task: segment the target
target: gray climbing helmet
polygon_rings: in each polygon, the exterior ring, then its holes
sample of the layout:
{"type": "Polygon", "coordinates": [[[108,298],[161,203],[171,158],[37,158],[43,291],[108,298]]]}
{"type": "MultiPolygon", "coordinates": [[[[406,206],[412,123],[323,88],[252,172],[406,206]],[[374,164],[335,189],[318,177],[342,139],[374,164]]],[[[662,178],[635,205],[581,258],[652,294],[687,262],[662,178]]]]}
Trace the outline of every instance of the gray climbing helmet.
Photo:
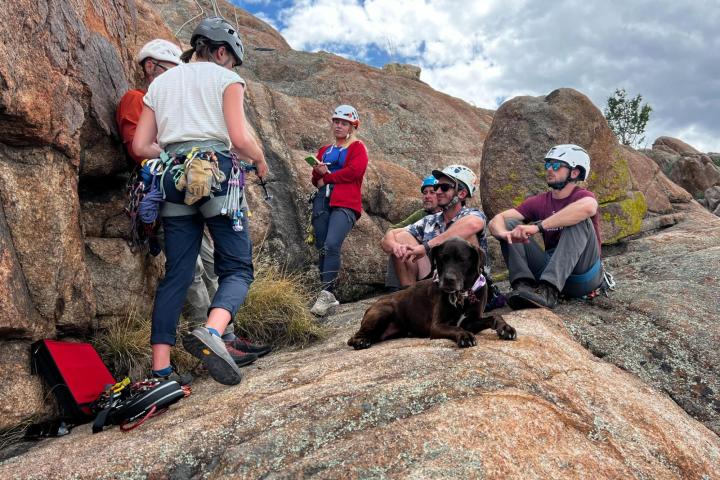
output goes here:
{"type": "Polygon", "coordinates": [[[233,52],[235,56],[239,61],[238,65],[242,65],[244,58],[244,48],[236,29],[228,21],[221,17],[210,17],[202,20],[197,26],[193,32],[191,39],[191,46],[195,49],[197,38],[200,36],[206,37],[213,42],[223,42],[227,44],[233,52]]]}

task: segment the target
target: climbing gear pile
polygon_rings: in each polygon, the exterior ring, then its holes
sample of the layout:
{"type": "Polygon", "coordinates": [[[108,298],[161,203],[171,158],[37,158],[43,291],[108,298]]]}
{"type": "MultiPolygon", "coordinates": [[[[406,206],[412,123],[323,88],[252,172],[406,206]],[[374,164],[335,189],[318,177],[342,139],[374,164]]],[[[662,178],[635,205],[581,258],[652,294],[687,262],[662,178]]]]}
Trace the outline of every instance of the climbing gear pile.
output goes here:
{"type": "Polygon", "coordinates": [[[174,403],[190,395],[192,391],[188,385],[182,386],[174,380],[164,381],[157,379],[147,379],[137,382],[133,382],[127,377],[121,381],[108,386],[92,406],[92,410],[96,415],[92,428],[93,433],[98,433],[107,425],[119,425],[121,430],[126,432],[138,427],[148,420],[165,412],[174,403]]]}

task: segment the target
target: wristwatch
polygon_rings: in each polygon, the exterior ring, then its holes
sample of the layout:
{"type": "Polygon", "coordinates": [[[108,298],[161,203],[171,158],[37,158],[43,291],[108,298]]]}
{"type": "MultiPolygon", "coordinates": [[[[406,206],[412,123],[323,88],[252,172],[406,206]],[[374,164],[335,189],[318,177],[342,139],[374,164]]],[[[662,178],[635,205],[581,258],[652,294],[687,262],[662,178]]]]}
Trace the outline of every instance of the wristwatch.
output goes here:
{"type": "Polygon", "coordinates": [[[545,233],[545,230],[542,224],[542,221],[544,220],[539,220],[534,222],[533,222],[530,224],[537,226],[539,234],[540,233],[545,233]]]}

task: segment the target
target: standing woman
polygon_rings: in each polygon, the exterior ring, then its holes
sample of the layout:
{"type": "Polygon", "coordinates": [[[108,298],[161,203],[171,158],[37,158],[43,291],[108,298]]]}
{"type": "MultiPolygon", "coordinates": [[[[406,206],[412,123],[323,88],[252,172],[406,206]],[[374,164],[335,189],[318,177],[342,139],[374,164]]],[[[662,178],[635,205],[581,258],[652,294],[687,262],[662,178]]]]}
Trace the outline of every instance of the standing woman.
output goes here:
{"type": "Polygon", "coordinates": [[[313,202],[312,222],[315,235],[315,244],[319,251],[319,267],[321,276],[322,290],[311,310],[314,315],[325,316],[331,308],[340,305],[333,293],[340,268],[341,260],[340,254],[342,243],[361,214],[362,206],[361,190],[363,178],[368,164],[368,156],[365,145],[355,136],[360,124],[358,114],[355,108],[349,105],[341,105],[336,108],[332,117],[332,131],[334,138],[334,143],[322,147],[316,157],[321,162],[313,167],[312,182],[317,189],[313,202]]]}
{"type": "MultiPolygon", "coordinates": [[[[166,275],[157,288],[152,317],[153,377],[177,376],[170,364],[170,350],[176,341],[176,328],[188,287],[192,284],[195,261],[200,249],[204,225],[207,224],[215,245],[215,271],[219,278],[219,287],[209,308],[206,326],[197,328],[183,338],[185,349],[203,361],[213,379],[228,386],[241,382],[242,375],[220,337],[242,303],[253,280],[252,250],[246,215],[235,221],[222,213],[232,167],[231,150],[240,158],[255,165],[259,177],[264,177],[268,171],[263,152],[248,130],[243,107],[245,81],[232,69],[242,64],[244,52],[242,44],[234,27],[221,17],[202,19],[191,36],[191,49],[182,54],[183,64],[160,75],[148,88],[132,149],[143,158],[157,158],[163,150],[170,154],[193,156],[192,149],[197,146],[205,158],[215,157],[225,178],[221,181],[219,190],[187,204],[185,192],[179,191],[170,172],[163,176],[165,199],[160,213],[165,231],[166,275]],[[196,62],[188,63],[194,55],[196,62]]],[[[240,208],[247,206],[243,197],[240,208]]]]}

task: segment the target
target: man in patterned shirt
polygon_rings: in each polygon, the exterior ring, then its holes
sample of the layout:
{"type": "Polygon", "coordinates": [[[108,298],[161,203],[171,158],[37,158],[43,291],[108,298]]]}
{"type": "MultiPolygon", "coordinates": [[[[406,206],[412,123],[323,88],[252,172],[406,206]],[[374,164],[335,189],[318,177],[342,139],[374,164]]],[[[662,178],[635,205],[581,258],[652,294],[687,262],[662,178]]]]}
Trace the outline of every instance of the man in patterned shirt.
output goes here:
{"type": "Polygon", "coordinates": [[[458,236],[482,248],[487,253],[486,236],[485,232],[486,218],[483,212],[478,209],[465,206],[465,200],[475,193],[477,176],[464,165],[451,165],[441,171],[435,170],[431,173],[438,181],[436,188],[438,205],[442,210],[437,213],[429,215],[407,227],[392,230],[382,239],[382,248],[386,253],[391,254],[400,284],[405,287],[430,276],[431,266],[429,255],[431,248],[441,244],[451,237],[458,236]]]}

